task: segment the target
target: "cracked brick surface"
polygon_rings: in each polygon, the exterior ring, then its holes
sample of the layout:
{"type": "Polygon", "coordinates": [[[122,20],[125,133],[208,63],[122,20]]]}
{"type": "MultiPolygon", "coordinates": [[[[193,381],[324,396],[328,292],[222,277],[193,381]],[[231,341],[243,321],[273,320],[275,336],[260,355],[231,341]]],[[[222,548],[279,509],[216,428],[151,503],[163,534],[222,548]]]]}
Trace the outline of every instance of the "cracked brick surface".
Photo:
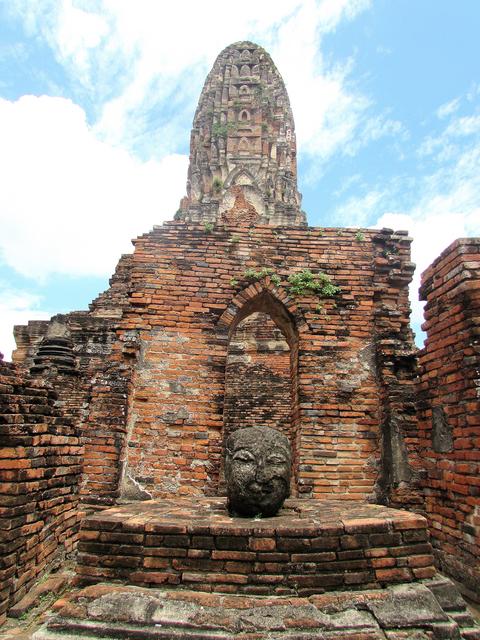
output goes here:
{"type": "MultiPolygon", "coordinates": [[[[308,597],[275,597],[237,596],[187,591],[176,591],[104,584],[84,588],[61,606],[56,616],[32,637],[36,640],[52,640],[86,634],[90,637],[165,639],[169,638],[227,640],[238,638],[245,640],[274,639],[297,640],[329,639],[342,640],[428,640],[446,639],[479,640],[480,629],[471,618],[465,617],[463,622],[456,622],[451,612],[444,611],[430,589],[428,580],[414,585],[392,587],[376,590],[366,590],[350,593],[338,592],[308,597]]],[[[455,587],[443,578],[441,580],[454,591],[455,587]]],[[[455,613],[465,613],[465,607],[460,607],[455,613]]]]}

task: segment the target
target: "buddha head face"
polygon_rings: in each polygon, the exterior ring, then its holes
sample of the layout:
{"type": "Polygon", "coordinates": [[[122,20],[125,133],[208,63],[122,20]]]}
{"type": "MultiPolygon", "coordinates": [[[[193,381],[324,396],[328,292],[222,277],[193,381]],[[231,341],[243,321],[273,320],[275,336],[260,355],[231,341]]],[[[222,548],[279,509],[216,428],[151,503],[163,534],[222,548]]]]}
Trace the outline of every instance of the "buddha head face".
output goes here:
{"type": "Polygon", "coordinates": [[[228,438],[226,444],[225,469],[229,510],[232,515],[253,516],[257,515],[272,516],[279,510],[290,491],[291,461],[291,449],[287,436],[271,428],[250,427],[236,430],[228,438]]]}

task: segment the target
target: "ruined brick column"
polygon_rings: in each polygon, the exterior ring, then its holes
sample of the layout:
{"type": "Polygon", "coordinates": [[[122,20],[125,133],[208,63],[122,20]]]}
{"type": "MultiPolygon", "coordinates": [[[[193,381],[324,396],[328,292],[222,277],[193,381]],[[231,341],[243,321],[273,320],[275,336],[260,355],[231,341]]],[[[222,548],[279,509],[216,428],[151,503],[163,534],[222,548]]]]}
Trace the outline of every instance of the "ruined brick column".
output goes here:
{"type": "Polygon", "coordinates": [[[80,493],[86,503],[111,504],[117,497],[121,463],[120,459],[124,439],[129,387],[132,377],[132,365],[137,349],[135,332],[123,331],[121,335],[117,335],[117,327],[128,304],[128,291],[130,283],[131,255],[121,257],[108,289],[92,302],[89,310],[56,315],[49,321],[30,321],[27,326],[15,326],[17,348],[13,355],[14,362],[40,384],[44,383],[56,391],[56,408],[75,423],[85,449],[80,493]]]}
{"type": "Polygon", "coordinates": [[[423,512],[424,504],[420,489],[420,480],[423,474],[423,462],[418,455],[417,444],[417,421],[415,405],[417,370],[416,349],[409,320],[410,310],[408,287],[412,279],[415,266],[410,260],[410,245],[412,240],[405,231],[394,232],[390,229],[381,229],[374,238],[375,254],[374,262],[375,274],[374,282],[375,350],[377,373],[380,383],[380,417],[382,433],[382,462],[378,485],[380,501],[398,508],[405,508],[423,512]]]}
{"type": "Polygon", "coordinates": [[[421,377],[418,391],[419,401],[419,433],[421,452],[427,462],[428,474],[425,483],[426,504],[433,544],[440,567],[463,583],[473,593],[480,594],[480,238],[472,239],[460,239],[451,244],[422,275],[421,299],[426,300],[424,329],[427,333],[426,345],[420,354],[421,377]]]}
{"type": "Polygon", "coordinates": [[[0,437],[2,444],[0,451],[0,625],[4,621],[7,610],[24,596],[38,577],[75,548],[80,520],[78,508],[78,487],[81,469],[82,451],[77,429],[69,418],[63,416],[55,404],[56,395],[53,390],[25,375],[13,364],[0,361],[0,437]]]}

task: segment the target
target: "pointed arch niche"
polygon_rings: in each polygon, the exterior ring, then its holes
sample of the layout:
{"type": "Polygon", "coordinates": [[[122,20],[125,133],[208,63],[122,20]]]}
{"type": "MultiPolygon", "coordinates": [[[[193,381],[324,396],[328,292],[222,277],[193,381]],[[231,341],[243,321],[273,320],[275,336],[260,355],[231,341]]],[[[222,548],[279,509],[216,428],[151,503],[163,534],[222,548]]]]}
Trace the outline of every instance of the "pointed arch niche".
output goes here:
{"type": "Polygon", "coordinates": [[[223,444],[229,434],[238,428],[255,426],[275,428],[287,435],[291,443],[293,456],[292,495],[296,495],[297,459],[297,440],[299,432],[298,407],[298,333],[295,318],[281,301],[267,289],[258,291],[258,283],[253,296],[244,301],[252,287],[241,293],[244,303],[234,315],[230,314],[225,375],[223,439],[223,444]]]}

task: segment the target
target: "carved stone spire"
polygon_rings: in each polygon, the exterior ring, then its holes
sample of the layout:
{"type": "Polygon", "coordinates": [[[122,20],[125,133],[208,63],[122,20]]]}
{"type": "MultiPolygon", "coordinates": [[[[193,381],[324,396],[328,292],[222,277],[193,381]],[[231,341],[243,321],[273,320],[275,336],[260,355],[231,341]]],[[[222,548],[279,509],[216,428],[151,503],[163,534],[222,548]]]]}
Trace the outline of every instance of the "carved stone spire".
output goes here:
{"type": "Polygon", "coordinates": [[[221,52],[206,80],[194,118],[191,136],[190,157],[187,184],[187,195],[181,202],[178,217],[187,221],[202,222],[215,222],[236,225],[268,224],[278,226],[302,226],[306,225],[305,214],[300,210],[301,196],[297,190],[296,140],[293,117],[284,83],[269,54],[262,48],[252,42],[236,42],[221,52]]]}

